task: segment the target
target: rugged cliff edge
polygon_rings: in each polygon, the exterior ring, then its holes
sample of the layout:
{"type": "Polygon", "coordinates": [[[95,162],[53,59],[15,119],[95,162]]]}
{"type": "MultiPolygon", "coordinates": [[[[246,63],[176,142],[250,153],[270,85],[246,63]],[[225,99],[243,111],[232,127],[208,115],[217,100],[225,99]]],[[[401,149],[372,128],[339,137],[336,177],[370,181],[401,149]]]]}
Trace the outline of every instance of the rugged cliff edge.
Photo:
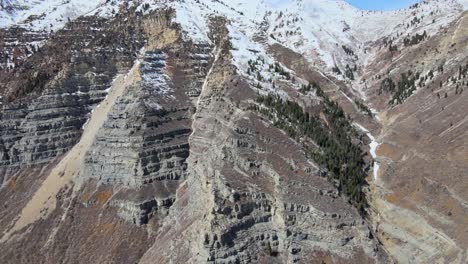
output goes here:
{"type": "Polygon", "coordinates": [[[104,3],[85,3],[71,13],[64,11],[77,6],[77,1],[51,3],[55,9],[11,3],[1,19],[16,14],[0,32],[0,89],[1,93],[0,140],[0,260],[4,263],[388,263],[467,262],[466,219],[466,124],[467,51],[466,13],[459,1],[428,1],[393,14],[358,11],[342,1],[294,2],[274,5],[267,1],[112,1],[104,3]],[[339,23],[331,18],[341,14],[339,23]]]}

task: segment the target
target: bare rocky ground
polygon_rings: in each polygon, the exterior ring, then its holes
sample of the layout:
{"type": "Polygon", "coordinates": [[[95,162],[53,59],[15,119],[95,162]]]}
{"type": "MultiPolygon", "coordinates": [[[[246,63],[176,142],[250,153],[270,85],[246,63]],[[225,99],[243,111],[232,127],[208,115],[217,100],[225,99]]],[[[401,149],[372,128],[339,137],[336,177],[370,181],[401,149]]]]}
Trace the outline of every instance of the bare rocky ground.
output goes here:
{"type": "MultiPolygon", "coordinates": [[[[381,143],[377,151],[380,167],[377,179],[369,178],[367,191],[371,215],[364,218],[325,176],[323,170],[306,153],[303,143],[293,139],[264,116],[250,109],[259,92],[246,77],[239,74],[231,59],[232,45],[228,36],[225,18],[214,18],[210,26],[212,44],[196,44],[183,38],[179,26],[172,22],[173,10],[158,10],[141,17],[130,10],[114,20],[84,19],[69,23],[67,28],[48,40],[40,52],[23,61],[18,55],[18,69],[1,71],[1,88],[6,98],[1,118],[1,156],[0,259],[2,263],[399,263],[465,263],[467,258],[467,218],[466,176],[467,91],[459,93],[459,87],[466,87],[466,78],[454,82],[447,78],[458,75],[459,66],[467,63],[467,14],[447,28],[445,34],[433,36],[417,47],[406,48],[394,54],[382,49],[361,73],[366,80],[368,101],[379,113],[377,119],[364,115],[348,97],[354,97],[353,86],[362,85],[362,78],[352,83],[324,75],[299,54],[278,44],[268,47],[272,56],[295,73],[295,77],[318,84],[357,123],[367,128],[381,143]],[[382,79],[374,76],[389,73],[395,78],[410,69],[425,73],[444,62],[444,71],[436,74],[402,104],[394,106],[388,104],[391,93],[378,93],[382,79]],[[51,56],[47,61],[41,60],[45,53],[51,56]]],[[[291,82],[283,81],[277,83],[285,94],[312,112],[320,110],[321,101],[315,97],[302,95],[291,82]]],[[[356,141],[365,149],[370,140],[361,135],[356,141]]],[[[25,32],[6,32],[7,37],[25,32]]],[[[373,161],[366,155],[366,163],[373,161]]]]}
{"type": "MultiPolygon", "coordinates": [[[[134,67],[115,73],[101,89],[110,89],[107,95],[88,109],[93,109],[77,128],[83,127],[80,140],[48,167],[19,159],[18,173],[28,175],[11,176],[12,165],[4,172],[5,185],[1,190],[5,203],[2,216],[3,228],[1,260],[12,263],[110,262],[114,263],[145,262],[217,262],[306,262],[313,257],[318,264],[323,261],[346,262],[351,259],[367,262],[387,262],[386,253],[373,237],[370,226],[345,199],[337,195],[332,184],[319,175],[318,167],[305,156],[301,146],[260,116],[246,109],[257,95],[230,64],[230,44],[222,19],[212,21],[214,46],[201,46],[181,41],[177,28],[169,22],[171,11],[162,11],[133,24],[147,39],[146,45],[136,53],[134,67]],[[44,170],[38,175],[30,166],[44,170]]],[[[55,76],[56,82],[70,77],[63,74],[55,76]]],[[[52,89],[47,82],[43,93],[47,94],[52,89]]]]}
{"type": "Polygon", "coordinates": [[[468,19],[466,14],[450,26],[442,36],[434,36],[417,48],[410,48],[391,60],[383,60],[389,66],[380,72],[395,68],[395,76],[410,69],[426,72],[444,63],[444,71],[436,73],[435,77],[418,90],[401,105],[390,107],[385,104],[385,98],[374,94],[373,99],[380,112],[381,126],[379,133],[379,139],[382,144],[377,151],[381,165],[378,179],[372,185],[373,208],[375,212],[374,218],[379,236],[386,247],[399,263],[463,263],[467,261],[466,241],[468,208],[467,203],[467,143],[467,92],[460,93],[461,89],[466,90],[466,77],[454,82],[446,79],[459,75],[459,67],[467,62],[468,39],[466,29],[468,19]]]}

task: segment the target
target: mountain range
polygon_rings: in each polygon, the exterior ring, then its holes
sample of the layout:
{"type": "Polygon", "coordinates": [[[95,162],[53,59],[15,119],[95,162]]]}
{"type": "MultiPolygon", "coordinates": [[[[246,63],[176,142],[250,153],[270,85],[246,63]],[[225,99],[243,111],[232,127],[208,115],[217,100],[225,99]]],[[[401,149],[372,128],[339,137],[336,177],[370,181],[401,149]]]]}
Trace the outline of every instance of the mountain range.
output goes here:
{"type": "Polygon", "coordinates": [[[365,11],[339,0],[0,0],[0,201],[0,259],[2,263],[466,263],[468,259],[468,97],[468,2],[464,0],[426,0],[396,11],[365,11]]]}

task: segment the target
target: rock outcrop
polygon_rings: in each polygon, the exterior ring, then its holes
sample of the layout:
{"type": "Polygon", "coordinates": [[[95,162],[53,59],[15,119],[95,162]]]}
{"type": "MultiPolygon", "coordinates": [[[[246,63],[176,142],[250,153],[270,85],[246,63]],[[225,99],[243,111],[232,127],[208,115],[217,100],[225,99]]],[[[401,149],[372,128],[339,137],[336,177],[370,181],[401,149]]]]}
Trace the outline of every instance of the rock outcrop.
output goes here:
{"type": "Polygon", "coordinates": [[[44,165],[68,151],[80,138],[82,129],[92,109],[105,97],[113,79],[117,73],[128,71],[136,56],[139,41],[137,36],[121,30],[127,25],[121,25],[105,22],[96,18],[84,18],[70,23],[67,27],[60,31],[36,53],[12,72],[2,74],[2,86],[4,93],[4,99],[2,115],[1,166],[0,178],[3,183],[11,175],[20,169],[38,165],[44,165]],[[48,60],[43,60],[44,56],[50,56],[48,60]],[[15,99],[18,95],[22,99],[15,99]],[[116,42],[113,38],[121,40],[116,42]]]}
{"type": "MultiPolygon", "coordinates": [[[[289,20],[292,14],[303,14],[298,9],[284,14],[267,10],[267,5],[251,5],[266,13],[260,22],[243,3],[231,7],[227,1],[171,1],[158,3],[109,1],[90,13],[69,21],[61,30],[44,32],[19,25],[0,30],[0,201],[0,263],[322,263],[465,262],[467,240],[457,231],[465,229],[466,199],[463,195],[466,164],[464,144],[467,72],[466,57],[466,13],[456,20],[460,5],[451,2],[446,9],[427,16],[442,19],[445,14],[453,15],[445,21],[429,24],[414,22],[405,28],[395,27],[396,35],[373,39],[342,20],[343,30],[316,34],[325,48],[319,51],[301,30],[302,18],[289,20]],[[417,35],[413,40],[397,31],[435,28],[441,27],[434,35],[417,35]],[[370,156],[367,135],[375,135],[370,156]],[[357,44],[335,42],[353,39],[357,44]],[[447,156],[446,161],[438,159],[439,152],[447,156]],[[334,56],[331,69],[326,58],[334,56]],[[444,161],[451,165],[450,169],[443,169],[444,161]],[[450,124],[439,121],[444,117],[450,124]]],[[[331,4],[349,12],[351,18],[368,16],[375,20],[377,13],[363,14],[338,1],[331,4]]],[[[440,4],[423,3],[422,14],[440,4]]],[[[407,11],[419,15],[417,4],[407,11]]],[[[406,23],[411,16],[401,11],[406,23]]]]}

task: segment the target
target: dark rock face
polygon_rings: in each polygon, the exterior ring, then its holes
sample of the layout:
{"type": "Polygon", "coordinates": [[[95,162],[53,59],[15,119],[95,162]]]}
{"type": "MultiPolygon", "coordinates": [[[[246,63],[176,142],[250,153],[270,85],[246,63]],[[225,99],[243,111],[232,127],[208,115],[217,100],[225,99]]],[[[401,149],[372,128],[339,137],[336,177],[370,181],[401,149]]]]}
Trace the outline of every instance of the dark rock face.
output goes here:
{"type": "MultiPolygon", "coordinates": [[[[127,6],[108,19],[89,16],[70,21],[64,29],[52,34],[29,32],[18,27],[0,31],[0,85],[2,109],[0,116],[0,198],[0,262],[11,263],[348,263],[392,263],[369,220],[362,216],[341,191],[340,181],[334,177],[333,172],[319,166],[313,155],[322,148],[304,133],[293,136],[267,115],[275,112],[257,111],[252,106],[261,106],[256,99],[273,91],[296,102],[307,111],[307,120],[314,113],[325,131],[332,130],[324,105],[325,99],[339,102],[334,109],[345,116],[350,115],[377,127],[377,123],[362,115],[345,93],[348,83],[334,78],[311,66],[304,56],[276,43],[270,46],[262,32],[254,42],[265,44],[267,64],[260,56],[256,62],[244,60],[249,72],[243,72],[241,62],[236,60],[235,34],[229,31],[231,21],[213,14],[210,18],[208,40],[196,43],[186,38],[180,25],[173,23],[176,10],[141,10],[127,6]],[[41,211],[32,217],[26,209],[40,192],[51,194],[37,206],[41,211]],[[300,90],[302,82],[319,84],[329,97],[317,96],[319,89],[300,90]],[[48,184],[52,174],[59,183],[56,192],[48,184]],[[250,73],[264,66],[268,78],[250,73]],[[17,226],[21,219],[27,224],[17,226]],[[36,49],[30,43],[40,43],[36,49]],[[91,128],[86,124],[100,124],[91,128]],[[22,45],[11,45],[17,41],[22,45]]],[[[347,142],[366,150],[364,135],[352,129],[341,134],[351,139],[347,142]]],[[[365,157],[362,172],[366,172],[373,159],[365,157]]],[[[256,56],[264,51],[248,50],[256,56]]]]}
{"type": "Polygon", "coordinates": [[[19,65],[30,56],[37,52],[39,48],[50,36],[48,32],[36,31],[29,31],[20,27],[13,27],[5,29],[0,29],[0,71],[10,71],[19,65]]]}
{"type": "Polygon", "coordinates": [[[147,51],[142,60],[139,75],[140,81],[128,88],[126,93],[119,99],[97,136],[95,144],[92,149],[87,155],[85,165],[85,173],[86,177],[96,178],[102,183],[134,189],[139,189],[137,198],[128,202],[127,194],[115,204],[121,208],[121,215],[126,219],[137,224],[145,224],[153,213],[157,213],[162,217],[167,214],[167,210],[172,204],[175,199],[175,194],[179,184],[187,178],[187,165],[186,160],[189,154],[189,144],[188,139],[191,132],[191,115],[193,111],[193,106],[189,96],[193,96],[193,91],[198,91],[202,88],[193,84],[201,84],[208,67],[210,56],[208,46],[193,45],[185,45],[171,49],[163,50],[147,51]],[[198,64],[198,72],[190,72],[191,67],[198,64]],[[177,54],[185,54],[186,58],[181,58],[177,54]],[[189,89],[187,80],[191,80],[189,89]]]}
{"type": "MultiPolygon", "coordinates": [[[[95,17],[84,17],[72,22],[52,36],[46,42],[38,51],[13,69],[8,69],[1,72],[2,108],[0,125],[1,140],[0,182],[5,183],[1,188],[3,202],[1,219],[2,231],[8,230],[15,222],[16,216],[38,190],[58,157],[62,157],[80,140],[84,126],[92,111],[106,96],[114,78],[119,74],[127,73],[133,64],[142,45],[142,30],[135,30],[140,27],[141,17],[128,15],[125,22],[118,20],[110,21],[95,17]]],[[[122,215],[109,199],[114,192],[111,187],[99,186],[89,181],[80,187],[65,185],[56,197],[57,201],[56,208],[42,221],[34,225],[28,237],[17,237],[6,243],[0,258],[5,263],[51,263],[81,261],[91,263],[95,261],[104,262],[135,262],[150,243],[151,239],[147,230],[128,223],[117,215],[122,215]],[[131,240],[133,253],[120,250],[131,240]],[[97,258],[98,250],[107,248],[109,252],[97,258]],[[33,241],[37,241],[22,247],[23,251],[17,251],[18,245],[33,241]],[[45,247],[48,254],[40,253],[45,247]],[[94,236],[93,242],[87,240],[94,236]],[[63,249],[65,244],[70,250],[63,249]],[[130,233],[134,238],[130,239],[130,233]]],[[[152,212],[154,205],[146,200],[137,199],[135,206],[141,210],[143,223],[149,223],[148,215],[152,212]]],[[[158,202],[158,206],[168,208],[172,202],[170,198],[158,202]]],[[[132,203],[130,194],[125,199],[125,203],[132,203]]]]}
{"type": "Polygon", "coordinates": [[[165,72],[168,55],[160,51],[146,53],[141,66],[141,82],[131,87],[119,100],[97,137],[95,145],[87,158],[87,176],[98,178],[101,182],[119,185],[120,184],[135,188],[156,181],[178,181],[185,176],[184,172],[187,166],[185,160],[188,156],[188,136],[191,132],[190,125],[190,101],[186,98],[174,97],[175,87],[170,77],[165,72]]]}
{"type": "MultiPolygon", "coordinates": [[[[187,180],[179,187],[175,200],[156,237],[153,245],[141,259],[142,263],[188,262],[201,263],[283,263],[306,262],[311,259],[326,260],[326,256],[332,256],[335,261],[388,262],[388,258],[376,241],[369,238],[369,226],[343,198],[336,195],[334,186],[319,174],[319,169],[309,161],[299,144],[257,115],[245,110],[256,96],[245,79],[237,75],[236,69],[231,65],[228,40],[224,39],[215,49],[216,57],[210,69],[196,104],[197,109],[192,120],[192,133],[190,137],[190,155],[187,160],[187,180]],[[175,253],[169,249],[174,247],[178,249],[175,253]]],[[[220,23],[217,32],[222,32],[224,24],[220,23]]]]}
{"type": "MultiPolygon", "coordinates": [[[[128,47],[125,43],[126,32],[118,32],[120,26],[94,18],[84,18],[70,23],[67,27],[60,31],[45,45],[25,63],[19,65],[15,71],[2,72],[2,78],[6,93],[7,99],[13,100],[11,96],[18,96],[25,92],[23,88],[29,86],[33,89],[30,94],[9,102],[5,100],[1,117],[1,152],[0,175],[2,183],[10,175],[20,169],[32,166],[46,164],[56,157],[67,152],[78,140],[81,135],[81,130],[87,119],[91,110],[105,97],[115,75],[119,72],[127,71],[135,58],[138,42],[137,36],[129,36],[127,41],[132,43],[133,49],[128,47]],[[109,46],[103,46],[112,38],[123,37],[119,42],[114,42],[109,46]],[[44,61],[42,56],[54,53],[49,61],[44,61]],[[41,63],[32,67],[36,61],[41,63]],[[19,90],[10,90],[17,86],[19,90]],[[49,66],[56,69],[43,68],[49,66]]],[[[18,35],[25,35],[19,31],[18,35]]]]}
{"type": "Polygon", "coordinates": [[[260,117],[246,110],[255,93],[231,63],[230,46],[225,19],[213,19],[211,37],[214,44],[185,42],[180,36],[179,28],[171,23],[172,12],[163,10],[144,17],[129,12],[118,19],[109,21],[91,17],[76,20],[52,36],[36,53],[12,70],[4,71],[2,88],[6,93],[1,119],[1,180],[10,184],[0,192],[6,200],[18,198],[15,190],[25,193],[25,202],[11,203],[16,208],[2,210],[15,212],[0,218],[6,232],[15,222],[14,217],[42,187],[42,183],[59,158],[70,153],[81,137],[92,112],[108,103],[104,98],[123,80],[131,80],[123,92],[110,107],[103,125],[98,129],[91,147],[80,151],[86,151],[78,179],[64,185],[56,195],[57,204],[46,217],[10,234],[0,255],[0,259],[7,259],[14,263],[46,263],[69,262],[77,259],[81,262],[114,262],[118,263],[183,261],[219,263],[230,262],[300,262],[318,254],[330,254],[338,258],[362,258],[365,262],[386,261],[386,257],[374,240],[368,238],[368,226],[350,205],[333,193],[334,188],[306,158],[300,147],[278,129],[267,125],[260,117]],[[301,164],[295,172],[289,170],[291,160],[301,164]],[[24,243],[29,255],[21,253],[14,249],[24,243]],[[35,64],[49,67],[32,70],[30,66],[35,64]],[[41,60],[46,54],[52,54],[49,62],[41,60]],[[42,77],[21,79],[32,74],[42,77]],[[70,44],[65,48],[59,46],[61,42],[70,44]],[[27,243],[30,238],[38,243],[27,243]],[[168,247],[178,247],[177,252],[168,247]],[[35,173],[23,174],[34,169],[35,173]]]}

